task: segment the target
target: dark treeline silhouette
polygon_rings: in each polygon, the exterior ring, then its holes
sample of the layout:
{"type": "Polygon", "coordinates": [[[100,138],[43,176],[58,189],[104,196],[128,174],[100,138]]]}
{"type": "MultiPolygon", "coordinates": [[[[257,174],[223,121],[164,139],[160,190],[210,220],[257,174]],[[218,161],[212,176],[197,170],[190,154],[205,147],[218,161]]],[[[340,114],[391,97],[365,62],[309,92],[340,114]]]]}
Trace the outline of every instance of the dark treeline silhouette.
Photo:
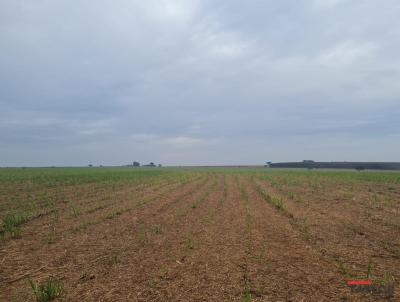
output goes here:
{"type": "Polygon", "coordinates": [[[153,162],[151,162],[148,164],[141,165],[139,162],[135,161],[131,164],[127,165],[129,167],[162,167],[162,165],[160,164],[157,165],[153,162]]]}
{"type": "Polygon", "coordinates": [[[363,170],[367,169],[372,170],[400,170],[400,163],[394,162],[317,162],[310,160],[305,160],[301,162],[292,162],[272,163],[268,162],[266,166],[273,168],[306,168],[311,169],[315,168],[330,169],[350,169],[363,170]]]}

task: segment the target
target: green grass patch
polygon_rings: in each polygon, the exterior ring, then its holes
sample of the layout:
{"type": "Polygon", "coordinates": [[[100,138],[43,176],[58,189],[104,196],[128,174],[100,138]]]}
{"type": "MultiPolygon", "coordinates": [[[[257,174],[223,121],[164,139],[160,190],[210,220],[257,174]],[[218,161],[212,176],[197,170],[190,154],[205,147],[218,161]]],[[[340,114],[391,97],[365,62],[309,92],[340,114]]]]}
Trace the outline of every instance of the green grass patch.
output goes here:
{"type": "Polygon", "coordinates": [[[27,214],[8,214],[3,218],[2,229],[0,233],[3,239],[9,236],[9,237],[14,238],[20,238],[21,236],[21,231],[20,226],[24,223],[29,220],[29,215],[27,214]]]}
{"type": "Polygon", "coordinates": [[[29,281],[31,286],[32,290],[37,302],[41,302],[52,301],[62,296],[63,292],[63,284],[58,280],[52,277],[45,282],[46,283],[40,284],[35,283],[31,280],[29,281]]]}

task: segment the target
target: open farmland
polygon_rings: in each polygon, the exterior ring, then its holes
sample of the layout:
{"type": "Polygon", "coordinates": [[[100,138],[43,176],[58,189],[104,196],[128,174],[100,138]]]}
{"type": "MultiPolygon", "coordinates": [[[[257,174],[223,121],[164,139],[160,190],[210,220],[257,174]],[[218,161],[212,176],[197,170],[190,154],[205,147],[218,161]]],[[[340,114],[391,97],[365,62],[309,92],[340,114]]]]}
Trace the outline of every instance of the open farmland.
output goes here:
{"type": "Polygon", "coordinates": [[[373,172],[248,169],[90,168],[49,169],[0,169],[0,301],[36,301],[35,294],[42,300],[40,285],[52,283],[56,300],[63,301],[377,301],[400,301],[398,282],[400,278],[400,173],[373,172]],[[351,292],[345,281],[350,279],[371,279],[385,287],[395,286],[395,296],[390,298],[351,292]]]}

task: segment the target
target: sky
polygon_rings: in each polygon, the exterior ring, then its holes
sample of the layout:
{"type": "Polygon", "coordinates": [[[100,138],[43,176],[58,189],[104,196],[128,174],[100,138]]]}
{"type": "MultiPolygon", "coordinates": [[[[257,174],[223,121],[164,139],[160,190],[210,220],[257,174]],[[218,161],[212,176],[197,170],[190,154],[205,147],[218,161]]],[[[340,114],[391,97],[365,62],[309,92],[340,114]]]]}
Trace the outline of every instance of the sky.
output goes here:
{"type": "Polygon", "coordinates": [[[72,1],[68,0],[1,0],[0,5],[0,166],[97,165],[122,165],[136,161],[147,163],[151,161],[168,165],[218,165],[255,164],[308,159],[328,161],[400,161],[400,2],[396,0],[241,0],[121,0],[117,1],[95,0],[72,1]]]}

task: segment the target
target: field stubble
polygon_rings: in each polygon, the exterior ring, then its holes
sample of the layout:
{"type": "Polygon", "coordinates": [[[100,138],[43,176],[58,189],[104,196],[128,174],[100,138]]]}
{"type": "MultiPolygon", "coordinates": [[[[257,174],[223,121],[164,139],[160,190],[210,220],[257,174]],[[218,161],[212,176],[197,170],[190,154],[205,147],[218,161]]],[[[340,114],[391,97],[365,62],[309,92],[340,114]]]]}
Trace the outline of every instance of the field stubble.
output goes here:
{"type": "Polygon", "coordinates": [[[254,169],[32,169],[19,170],[5,169],[0,171],[0,216],[2,220],[0,250],[0,301],[33,301],[41,299],[67,301],[342,301],[355,301],[400,300],[396,291],[393,297],[381,297],[351,292],[345,281],[351,278],[370,278],[376,282],[396,284],[400,278],[400,178],[398,173],[291,171],[275,171],[254,169]]]}

